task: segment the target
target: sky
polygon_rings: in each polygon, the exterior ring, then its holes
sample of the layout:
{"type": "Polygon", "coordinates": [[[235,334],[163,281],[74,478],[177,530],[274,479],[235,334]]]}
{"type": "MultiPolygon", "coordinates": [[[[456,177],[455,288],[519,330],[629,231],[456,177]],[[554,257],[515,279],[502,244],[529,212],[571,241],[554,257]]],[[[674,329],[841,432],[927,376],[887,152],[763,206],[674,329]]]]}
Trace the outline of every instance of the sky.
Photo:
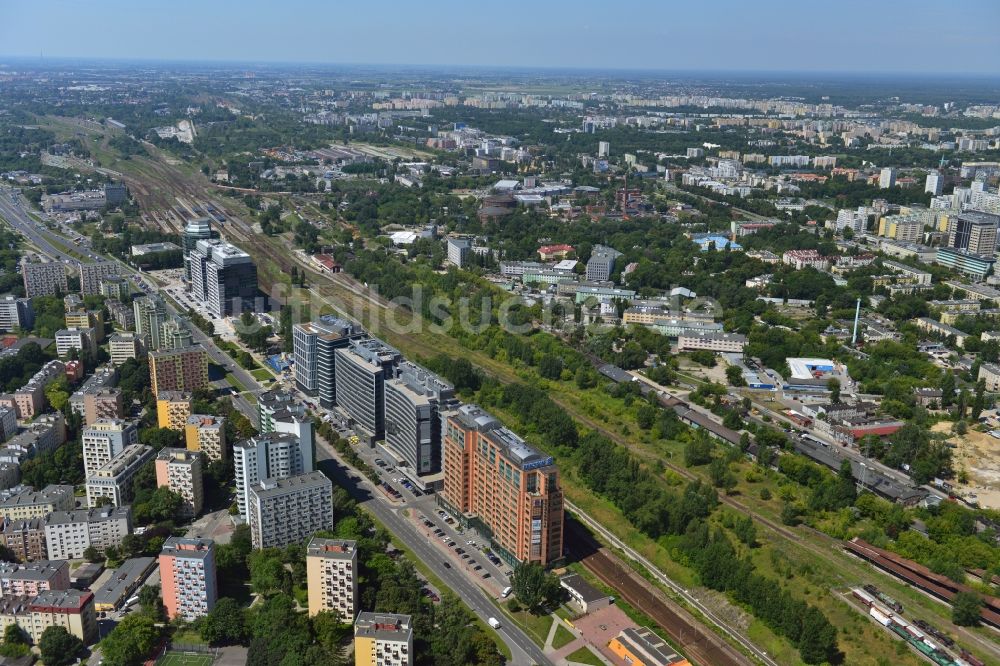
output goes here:
{"type": "Polygon", "coordinates": [[[1000,1],[996,0],[835,0],[822,3],[814,0],[463,0],[378,0],[374,2],[331,0],[1,0],[0,56],[121,59],[352,64],[461,65],[507,67],[698,71],[899,72],[933,74],[1000,74],[1000,1]]]}

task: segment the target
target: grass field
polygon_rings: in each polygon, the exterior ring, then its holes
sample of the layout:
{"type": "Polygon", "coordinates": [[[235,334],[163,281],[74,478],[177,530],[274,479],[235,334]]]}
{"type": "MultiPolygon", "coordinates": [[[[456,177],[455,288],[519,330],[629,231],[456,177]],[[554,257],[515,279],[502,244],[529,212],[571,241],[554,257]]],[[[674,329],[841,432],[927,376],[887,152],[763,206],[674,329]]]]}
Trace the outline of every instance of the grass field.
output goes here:
{"type": "Polygon", "coordinates": [[[593,666],[603,666],[604,662],[595,655],[588,646],[584,646],[567,656],[566,659],[569,662],[592,665],[593,666]]]}
{"type": "Polygon", "coordinates": [[[555,635],[553,639],[552,646],[555,650],[567,645],[575,639],[575,636],[560,623],[557,627],[555,635]]]}
{"type": "Polygon", "coordinates": [[[161,659],[157,661],[157,666],[210,666],[214,661],[214,657],[210,655],[198,654],[190,654],[179,652],[167,652],[161,659]]]}

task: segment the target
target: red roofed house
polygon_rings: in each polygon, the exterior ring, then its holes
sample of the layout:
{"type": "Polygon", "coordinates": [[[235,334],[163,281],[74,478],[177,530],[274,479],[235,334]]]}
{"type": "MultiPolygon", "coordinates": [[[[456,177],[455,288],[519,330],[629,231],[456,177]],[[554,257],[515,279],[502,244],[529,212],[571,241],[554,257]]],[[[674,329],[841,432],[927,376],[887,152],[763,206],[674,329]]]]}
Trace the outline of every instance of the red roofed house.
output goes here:
{"type": "Polygon", "coordinates": [[[337,273],[341,272],[342,268],[339,263],[338,264],[330,254],[317,254],[312,256],[312,260],[317,264],[322,272],[337,273]]]}
{"type": "Polygon", "coordinates": [[[575,252],[575,250],[572,246],[564,244],[557,244],[555,245],[549,245],[540,247],[538,251],[541,260],[544,261],[559,260],[564,259],[571,253],[575,252]]]}

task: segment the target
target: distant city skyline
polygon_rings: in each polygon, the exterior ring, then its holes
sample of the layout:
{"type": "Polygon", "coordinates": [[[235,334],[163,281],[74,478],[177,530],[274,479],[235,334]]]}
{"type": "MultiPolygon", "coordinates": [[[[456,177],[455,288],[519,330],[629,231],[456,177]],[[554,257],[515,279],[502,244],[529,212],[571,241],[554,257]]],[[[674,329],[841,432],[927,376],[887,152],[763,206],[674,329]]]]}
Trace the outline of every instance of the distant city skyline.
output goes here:
{"type": "Polygon", "coordinates": [[[456,2],[408,3],[390,0],[376,6],[291,0],[277,4],[260,0],[207,2],[177,0],[169,6],[110,0],[84,4],[65,0],[38,0],[6,4],[0,31],[0,57],[173,60],[279,63],[364,64],[630,70],[885,73],[976,75],[1000,75],[1000,4],[989,0],[957,0],[948,4],[919,0],[902,5],[843,0],[831,6],[781,0],[752,4],[730,0],[718,0],[710,5],[633,0],[616,3],[558,0],[532,4],[518,0],[500,5],[456,2]]]}

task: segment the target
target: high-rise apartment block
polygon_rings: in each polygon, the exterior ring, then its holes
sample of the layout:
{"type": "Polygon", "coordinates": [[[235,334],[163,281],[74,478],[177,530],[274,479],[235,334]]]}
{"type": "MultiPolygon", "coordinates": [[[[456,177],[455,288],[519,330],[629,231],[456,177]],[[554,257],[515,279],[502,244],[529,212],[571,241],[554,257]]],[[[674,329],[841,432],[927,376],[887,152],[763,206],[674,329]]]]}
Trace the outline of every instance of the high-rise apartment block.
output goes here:
{"type": "Polygon", "coordinates": [[[157,351],[149,354],[153,394],[159,395],[161,391],[194,391],[208,386],[208,354],[202,346],[200,344],[180,349],[157,351]]]}
{"type": "Polygon", "coordinates": [[[371,440],[383,440],[385,433],[385,414],[384,383],[395,376],[396,367],[402,360],[401,353],[376,339],[351,340],[349,346],[335,351],[337,376],[336,389],[336,401],[354,421],[355,431],[360,435],[371,440]]]}
{"type": "Polygon", "coordinates": [[[94,328],[69,328],[56,331],[55,338],[57,354],[61,357],[65,357],[69,356],[72,350],[76,350],[81,354],[94,354],[96,351],[96,332],[94,328]]]}
{"type": "Polygon", "coordinates": [[[185,518],[191,518],[200,514],[203,504],[203,457],[201,453],[184,449],[167,447],[159,451],[155,459],[156,487],[166,487],[184,498],[179,516],[185,518]]]}
{"type": "Polygon", "coordinates": [[[879,177],[879,185],[880,189],[888,189],[896,185],[896,169],[891,167],[885,167],[881,169],[879,177]]]}
{"type": "Polygon", "coordinates": [[[147,350],[157,350],[161,348],[161,331],[162,323],[167,319],[166,303],[157,296],[144,296],[135,299],[133,303],[134,317],[136,332],[145,339],[145,346],[147,350]]]}
{"type": "Polygon", "coordinates": [[[97,419],[82,430],[82,442],[85,477],[90,477],[128,447],[138,443],[138,428],[136,422],[119,419],[97,419]]]}
{"type": "Polygon", "coordinates": [[[48,558],[52,560],[81,559],[88,548],[94,548],[98,553],[102,553],[110,546],[118,547],[126,535],[132,534],[131,509],[127,506],[105,506],[97,508],[52,512],[44,518],[44,532],[48,558]]]}
{"type": "Polygon", "coordinates": [[[191,393],[184,391],[162,391],[157,394],[157,427],[181,431],[185,429],[188,419],[191,415],[192,411],[193,397],[191,393]]]}
{"type": "Polygon", "coordinates": [[[406,470],[420,476],[435,474],[441,471],[442,453],[442,413],[456,408],[458,404],[453,387],[435,375],[409,362],[399,364],[399,377],[385,381],[384,397],[385,401],[385,443],[406,461],[406,470]]]}
{"type": "Polygon", "coordinates": [[[0,331],[11,331],[18,328],[22,329],[32,327],[34,320],[34,312],[29,299],[25,298],[20,298],[10,295],[0,297],[0,331]]]}
{"type": "Polygon", "coordinates": [[[316,471],[310,473],[281,479],[267,479],[251,484],[249,488],[248,518],[253,548],[283,547],[295,543],[300,543],[318,531],[329,529],[333,526],[332,481],[320,472],[316,471]]]}
{"type": "Polygon", "coordinates": [[[95,295],[101,293],[101,282],[103,278],[111,276],[117,276],[119,272],[118,265],[111,261],[99,261],[92,263],[79,263],[81,291],[82,295],[95,295]]]}
{"type": "Polygon", "coordinates": [[[447,242],[447,256],[448,262],[460,268],[464,267],[467,263],[472,252],[472,240],[465,238],[449,238],[447,242]]]}
{"type": "Polygon", "coordinates": [[[935,170],[928,173],[925,180],[925,193],[930,193],[934,196],[939,196],[942,194],[944,182],[944,176],[938,171],[935,170]]]}
{"type": "Polygon", "coordinates": [[[112,299],[120,301],[126,301],[131,293],[131,288],[128,279],[117,275],[112,274],[104,276],[100,279],[100,294],[107,299],[112,299]]]}
{"type": "Polygon", "coordinates": [[[119,419],[124,417],[124,404],[122,392],[118,388],[108,387],[102,387],[97,389],[85,392],[83,396],[84,418],[85,424],[89,426],[102,419],[119,419]]]}
{"type": "Polygon", "coordinates": [[[159,566],[164,606],[170,619],[180,617],[189,622],[206,615],[214,608],[217,598],[217,586],[214,542],[210,539],[197,539],[170,537],[165,541],[159,557],[159,566]]]}
{"type": "Polygon", "coordinates": [[[309,615],[313,616],[322,611],[335,611],[343,623],[355,618],[358,600],[358,556],[357,545],[354,541],[313,537],[308,543],[306,551],[306,563],[309,615]]]}
{"type": "Polygon", "coordinates": [[[191,287],[195,298],[204,302],[211,313],[218,317],[222,317],[240,313],[245,310],[255,310],[257,295],[257,270],[250,255],[230,243],[217,239],[199,240],[188,256],[191,273],[191,287]]]}
{"type": "Polygon", "coordinates": [[[320,404],[325,407],[333,407],[336,403],[336,384],[335,349],[347,347],[351,339],[363,336],[363,330],[356,324],[334,316],[326,315],[312,322],[297,324],[293,327],[294,363],[294,374],[297,387],[308,395],[318,397],[320,404]]]}
{"type": "Polygon", "coordinates": [[[227,460],[228,455],[225,428],[225,418],[220,416],[193,414],[188,417],[185,427],[185,440],[186,448],[190,451],[201,451],[208,462],[227,460]]]}
{"type": "Polygon", "coordinates": [[[311,442],[305,442],[294,434],[270,432],[260,434],[253,438],[234,444],[233,451],[237,503],[240,515],[246,520],[249,503],[250,488],[255,483],[263,479],[281,479],[303,474],[313,471],[314,460],[311,442]]]}
{"type": "Polygon", "coordinates": [[[113,506],[121,506],[129,502],[134,495],[133,479],[141,468],[155,456],[153,447],[137,444],[129,446],[86,479],[86,487],[88,507],[97,507],[103,498],[107,498],[113,506]]]}
{"type": "Polygon", "coordinates": [[[160,340],[160,348],[166,350],[178,349],[191,346],[193,343],[193,334],[181,318],[177,317],[170,317],[163,321],[161,325],[160,340]]]}
{"type": "Polygon", "coordinates": [[[563,532],[563,500],[558,471],[553,459],[537,451],[476,405],[464,405],[447,417],[444,441],[444,489],[441,498],[457,516],[476,514],[492,531],[491,547],[508,563],[531,562],[547,565],[562,558],[563,532]]]}
{"type": "Polygon", "coordinates": [[[413,640],[411,616],[405,615],[382,613],[361,612],[355,622],[355,637],[354,642],[355,666],[413,666],[413,640]]]}
{"type": "Polygon", "coordinates": [[[33,298],[37,296],[55,295],[57,293],[66,293],[68,289],[68,281],[65,266],[60,262],[39,262],[25,261],[22,265],[22,274],[26,298],[33,298]]]}
{"type": "Polygon", "coordinates": [[[607,281],[613,272],[615,263],[618,257],[622,256],[622,253],[612,248],[601,245],[595,245],[586,265],[586,280],[591,281],[607,281]]]}
{"type": "Polygon", "coordinates": [[[111,359],[111,363],[116,366],[124,364],[129,359],[139,359],[145,356],[145,347],[143,343],[143,338],[140,334],[133,332],[120,332],[113,335],[109,338],[109,351],[111,359]]]}

